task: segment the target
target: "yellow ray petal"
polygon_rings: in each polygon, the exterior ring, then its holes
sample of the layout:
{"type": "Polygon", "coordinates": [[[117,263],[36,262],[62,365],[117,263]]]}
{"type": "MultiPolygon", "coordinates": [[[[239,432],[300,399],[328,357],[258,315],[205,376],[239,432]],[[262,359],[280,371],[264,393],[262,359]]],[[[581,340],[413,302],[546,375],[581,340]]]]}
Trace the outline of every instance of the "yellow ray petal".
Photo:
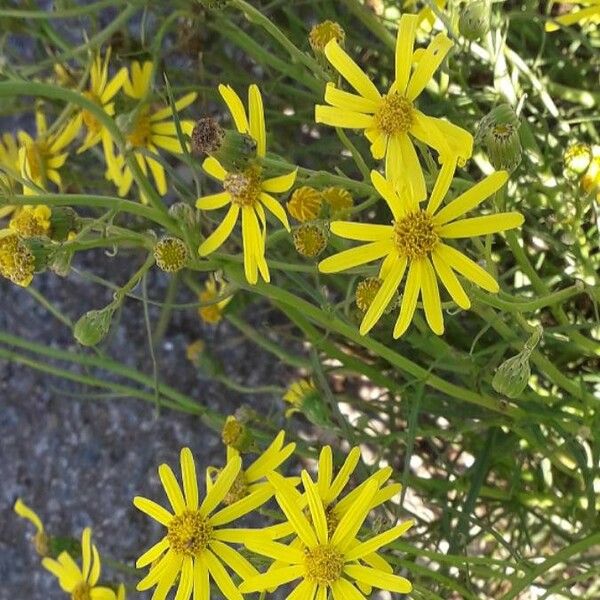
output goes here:
{"type": "Polygon", "coordinates": [[[364,316],[360,328],[360,334],[364,335],[369,332],[379,319],[391,301],[404,275],[407,263],[406,257],[399,257],[391,264],[389,272],[364,316]]]}
{"type": "MultiPolygon", "coordinates": [[[[150,116],[150,120],[152,123],[152,130],[159,124],[156,122],[171,116],[174,112],[170,105],[155,112],[150,116]]],[[[197,99],[197,92],[190,92],[175,102],[174,105],[175,111],[178,112],[182,110],[191,104],[197,99]]]]}
{"type": "Polygon", "coordinates": [[[194,459],[191,450],[185,446],[181,451],[180,456],[180,463],[182,475],[184,493],[186,501],[186,505],[189,510],[196,510],[198,507],[198,488],[197,477],[194,459]]]}
{"type": "Polygon", "coordinates": [[[258,277],[258,267],[256,257],[260,252],[259,241],[256,230],[258,227],[254,210],[251,206],[244,206],[242,209],[242,236],[245,276],[248,282],[253,285],[257,283],[258,277]]]}
{"type": "Polygon", "coordinates": [[[372,568],[360,565],[345,565],[344,572],[356,580],[373,586],[385,590],[402,594],[406,594],[412,592],[412,585],[407,579],[372,568]]]}
{"type": "Polygon", "coordinates": [[[438,335],[442,335],[444,331],[444,326],[440,295],[435,272],[431,263],[426,256],[422,262],[421,296],[426,319],[427,322],[432,331],[438,335]]]}
{"type": "Polygon", "coordinates": [[[375,552],[384,546],[389,544],[397,539],[409,530],[414,525],[414,521],[409,520],[373,537],[366,541],[355,546],[345,554],[345,560],[348,562],[361,559],[370,554],[375,552]]]}
{"type": "Polygon", "coordinates": [[[468,310],[471,305],[470,300],[457,277],[436,248],[432,254],[433,265],[441,281],[455,303],[461,308],[468,310]]]}
{"type": "Polygon", "coordinates": [[[325,259],[319,263],[319,270],[324,273],[333,273],[350,269],[357,266],[371,262],[380,258],[389,253],[393,247],[393,240],[381,240],[346,250],[325,259]]]}
{"type": "Polygon", "coordinates": [[[373,123],[373,116],[326,105],[315,105],[315,122],[321,123],[336,127],[356,129],[362,129],[371,127],[373,123]]]}
{"type": "Polygon", "coordinates": [[[164,508],[153,501],[143,497],[136,496],[133,501],[134,506],[164,526],[168,526],[174,516],[164,508]]]}
{"type": "Polygon", "coordinates": [[[442,226],[438,231],[439,236],[445,238],[459,238],[472,237],[495,233],[518,227],[524,222],[524,216],[516,212],[506,212],[496,214],[457,220],[442,226]]]}
{"type": "Polygon", "coordinates": [[[231,201],[231,196],[229,192],[221,192],[215,194],[204,196],[197,199],[196,204],[196,208],[203,210],[214,210],[223,207],[231,201]]]}
{"type": "Polygon", "coordinates": [[[434,214],[447,194],[453,179],[456,167],[456,160],[447,160],[442,166],[437,178],[426,209],[429,214],[434,214]]]}
{"type": "Polygon", "coordinates": [[[136,567],[141,568],[149,565],[158,559],[169,547],[169,542],[166,536],[159,541],[159,542],[155,544],[147,551],[138,558],[136,562],[136,567]]]}
{"type": "Polygon", "coordinates": [[[413,15],[405,14],[401,17],[397,34],[395,53],[395,75],[394,90],[399,94],[404,96],[411,72],[415,36],[418,23],[418,15],[413,15]]]}
{"type": "Polygon", "coordinates": [[[323,498],[327,505],[336,500],[348,483],[361,457],[361,452],[359,447],[353,447],[332,483],[328,493],[324,498],[323,498]]]}
{"type": "Polygon", "coordinates": [[[393,236],[393,227],[390,225],[382,225],[367,223],[360,223],[341,221],[333,221],[330,225],[330,231],[336,235],[350,240],[370,242],[385,239],[391,239],[393,236]]]}
{"type": "Polygon", "coordinates": [[[436,224],[442,225],[451,221],[461,216],[477,206],[486,199],[502,187],[508,179],[509,175],[507,171],[499,171],[491,174],[459,196],[435,215],[434,220],[436,224]]]}
{"type": "Polygon", "coordinates": [[[198,251],[201,256],[206,256],[217,250],[225,241],[231,233],[239,215],[240,207],[236,204],[232,204],[223,220],[217,228],[200,246],[198,251]]]}
{"type": "Polygon", "coordinates": [[[228,173],[218,160],[212,157],[208,157],[202,162],[202,167],[205,172],[212,177],[220,181],[224,180],[228,173]]]}
{"type": "Polygon", "coordinates": [[[340,578],[332,584],[332,591],[334,600],[366,600],[362,593],[346,579],[340,578]]]}
{"type": "Polygon", "coordinates": [[[301,577],[304,571],[304,565],[292,565],[275,569],[249,579],[243,582],[239,587],[240,591],[246,594],[258,591],[268,590],[272,588],[275,589],[280,586],[290,582],[301,577]]]}
{"type": "Polygon", "coordinates": [[[452,46],[453,42],[443,33],[438,33],[426,49],[410,79],[407,89],[406,94],[409,99],[413,101],[418,97],[432,78],[452,46]]]}
{"type": "Polygon", "coordinates": [[[251,136],[257,143],[257,155],[264,158],[266,151],[266,137],[264,111],[262,97],[258,87],[254,84],[249,86],[248,93],[249,121],[249,132],[251,136]]]}
{"type": "Polygon", "coordinates": [[[296,179],[297,173],[297,169],[289,173],[264,180],[262,183],[262,189],[267,192],[274,193],[283,193],[289,190],[293,186],[296,179]]]}
{"type": "Polygon", "coordinates": [[[372,100],[378,102],[381,97],[377,89],[373,83],[363,71],[338,44],[336,40],[332,39],[325,47],[324,51],[327,58],[334,67],[358,93],[364,97],[372,100]]]}
{"type": "Polygon", "coordinates": [[[404,170],[404,177],[410,182],[413,197],[416,202],[422,202],[427,196],[427,192],[424,175],[413,143],[407,135],[403,135],[398,137],[402,156],[402,163],[404,170]]]}
{"type": "Polygon", "coordinates": [[[221,562],[208,548],[203,554],[203,557],[206,562],[210,574],[221,591],[227,600],[243,600],[242,594],[240,592],[225,569],[221,562]]]}
{"type": "Polygon", "coordinates": [[[331,485],[333,470],[333,456],[331,446],[326,446],[322,448],[319,456],[317,480],[317,485],[320,497],[324,499],[331,485]]]}
{"type": "Polygon", "coordinates": [[[240,98],[231,86],[220,84],[218,89],[230,112],[237,130],[241,133],[249,133],[249,124],[243,104],[240,98]]]}
{"type": "Polygon", "coordinates": [[[286,212],[282,205],[273,197],[266,193],[262,192],[259,196],[259,199],[270,212],[280,221],[287,231],[290,231],[290,227],[286,212]]]}
{"type": "Polygon", "coordinates": [[[329,82],[326,86],[324,98],[326,102],[335,107],[345,110],[353,112],[372,114],[378,110],[379,103],[371,99],[344,91],[336,87],[333,83],[329,82]]]}
{"type": "Polygon", "coordinates": [[[437,123],[434,119],[424,114],[417,110],[413,110],[413,123],[410,129],[410,134],[428,146],[434,149],[439,153],[440,157],[446,157],[450,156],[451,152],[448,141],[440,129],[438,128],[437,123]]]}
{"type": "Polygon", "coordinates": [[[496,294],[499,290],[499,286],[495,279],[484,269],[465,255],[450,246],[443,244],[438,244],[437,249],[440,255],[449,266],[477,285],[486,290],[496,294]]]}
{"type": "Polygon", "coordinates": [[[406,208],[402,203],[391,182],[382,176],[378,171],[372,170],[371,173],[371,180],[375,188],[389,206],[395,220],[401,219],[406,213],[406,208]]]}
{"type": "Polygon", "coordinates": [[[396,340],[406,331],[412,320],[416,306],[419,293],[421,286],[421,269],[422,271],[421,261],[417,260],[412,260],[410,265],[405,286],[399,315],[394,328],[393,336],[396,340]]]}
{"type": "Polygon", "coordinates": [[[308,474],[306,470],[302,470],[301,476],[304,488],[308,501],[309,510],[317,537],[319,543],[323,545],[328,542],[328,529],[327,520],[322,500],[320,497],[316,486],[308,474]]]}
{"type": "Polygon", "coordinates": [[[199,509],[202,516],[206,516],[210,514],[223,499],[229,491],[241,468],[241,457],[235,456],[229,460],[224,468],[219,474],[214,484],[207,493],[199,509]]]}

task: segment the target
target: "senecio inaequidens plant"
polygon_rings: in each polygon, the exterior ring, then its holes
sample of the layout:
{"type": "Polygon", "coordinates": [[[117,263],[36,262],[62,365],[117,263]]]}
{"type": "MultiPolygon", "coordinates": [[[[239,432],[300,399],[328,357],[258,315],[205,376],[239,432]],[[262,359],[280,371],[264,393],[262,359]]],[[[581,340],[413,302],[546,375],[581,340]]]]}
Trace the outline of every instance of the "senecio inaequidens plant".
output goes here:
{"type": "Polygon", "coordinates": [[[56,3],[52,10],[1,8],[0,73],[1,117],[19,115],[15,129],[0,134],[0,273],[10,294],[27,293],[67,327],[77,351],[50,348],[0,331],[0,357],[103,391],[196,415],[222,436],[224,459],[197,472],[196,439],[179,451],[179,466],[158,465],[164,498],[143,490],[131,500],[137,526],[148,516],[148,534],[132,541],[136,569],[110,556],[98,526],[62,536],[19,497],[13,511],[36,528],[31,541],[45,568],[70,600],[121,600],[138,593],[155,600],[195,600],[285,597],[289,600],[358,600],[380,598],[521,600],[600,597],[598,419],[600,340],[600,135],[597,129],[600,1],[406,0],[350,0],[294,3],[238,0],[167,0],[56,3]],[[187,366],[235,394],[257,396],[228,415],[163,383],[158,354],[175,310],[191,310],[206,336],[186,339],[187,366]],[[140,302],[154,372],[151,377],[106,355],[125,302],[140,302]],[[61,313],[60,302],[42,296],[43,272],[49,278],[78,274],[109,290],[108,304],[81,308],[74,321],[61,313]],[[228,327],[296,373],[284,386],[244,383],[228,327]],[[78,257],[91,250],[104,261],[125,257],[130,274],[125,284],[84,272],[78,257]],[[13,31],[31,34],[39,64],[14,53],[13,31]],[[77,46],[55,22],[87,23],[77,46]],[[147,291],[151,272],[167,285],[163,302],[147,291]]]}

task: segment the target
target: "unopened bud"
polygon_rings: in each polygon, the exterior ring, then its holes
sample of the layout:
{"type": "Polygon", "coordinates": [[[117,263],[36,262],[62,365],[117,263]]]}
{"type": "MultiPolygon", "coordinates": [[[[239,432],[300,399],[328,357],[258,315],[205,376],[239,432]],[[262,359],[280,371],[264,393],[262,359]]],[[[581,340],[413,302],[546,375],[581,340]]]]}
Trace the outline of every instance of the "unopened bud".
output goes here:
{"type": "Polygon", "coordinates": [[[164,237],[157,242],[154,248],[154,256],[158,267],[165,272],[176,272],[182,269],[187,263],[189,259],[189,255],[186,244],[181,239],[173,237],[164,237]]]}
{"type": "Polygon", "coordinates": [[[491,6],[489,0],[477,0],[475,1],[469,1],[462,11],[459,18],[459,30],[462,36],[469,40],[474,41],[481,39],[490,29],[491,13],[491,6]]]}
{"type": "Polygon", "coordinates": [[[198,222],[198,211],[191,205],[185,202],[178,202],[169,207],[169,215],[184,225],[191,227],[197,226],[198,222]]]}
{"type": "Polygon", "coordinates": [[[353,198],[351,193],[346,189],[339,187],[328,187],[321,191],[321,196],[329,210],[329,216],[333,218],[338,218],[346,215],[353,205],[353,198]]]}
{"type": "Polygon", "coordinates": [[[339,45],[343,45],[345,38],[345,33],[342,27],[337,23],[331,20],[327,20],[314,26],[313,26],[309,34],[309,42],[313,50],[316,54],[323,53],[326,45],[332,40],[336,40],[339,45]]]}
{"type": "Polygon", "coordinates": [[[382,280],[376,277],[368,277],[359,282],[356,289],[355,296],[356,304],[360,311],[364,313],[369,309],[383,282],[382,280]]]}
{"type": "Polygon", "coordinates": [[[315,223],[304,223],[295,229],[293,233],[293,240],[294,246],[299,254],[307,258],[314,258],[320,255],[327,246],[327,230],[322,226],[315,223]]]}
{"type": "Polygon", "coordinates": [[[68,239],[70,235],[78,231],[79,229],[79,217],[75,210],[70,207],[57,207],[52,210],[52,214],[50,218],[50,235],[53,240],[62,242],[68,239]]]}
{"type": "Polygon", "coordinates": [[[224,444],[233,448],[239,452],[244,453],[249,451],[255,447],[254,439],[251,432],[244,422],[235,416],[231,415],[227,417],[221,433],[221,438],[224,444]]]}
{"type": "Polygon", "coordinates": [[[290,199],[287,203],[286,207],[290,215],[302,223],[316,219],[321,209],[322,201],[322,194],[317,190],[309,186],[304,186],[295,190],[290,199]]]}
{"type": "Polygon", "coordinates": [[[73,334],[76,340],[83,346],[94,346],[101,342],[109,332],[112,320],[116,307],[111,304],[101,309],[89,311],[80,317],[73,329],[73,334]]]}
{"type": "Polygon", "coordinates": [[[490,162],[496,170],[504,170],[513,171],[520,164],[522,156],[522,148],[518,126],[511,123],[498,124],[490,128],[484,140],[484,142],[490,162]]]}

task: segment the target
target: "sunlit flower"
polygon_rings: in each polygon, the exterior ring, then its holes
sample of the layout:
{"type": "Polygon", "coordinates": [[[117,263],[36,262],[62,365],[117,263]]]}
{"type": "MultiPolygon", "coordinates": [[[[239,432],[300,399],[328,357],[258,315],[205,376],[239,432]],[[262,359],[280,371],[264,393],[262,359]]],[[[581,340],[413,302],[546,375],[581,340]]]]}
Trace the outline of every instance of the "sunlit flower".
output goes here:
{"type": "MultiPolygon", "coordinates": [[[[250,494],[267,488],[273,489],[267,478],[287,460],[295,450],[296,443],[285,444],[285,433],[281,431],[266,450],[249,466],[245,469],[241,469],[234,483],[223,500],[225,504],[230,505],[246,497],[250,494]]],[[[241,454],[229,444],[227,450],[227,458],[228,462],[241,454]]],[[[209,468],[209,476],[213,477],[219,473],[219,469],[209,468]]]]}
{"type": "Polygon", "coordinates": [[[14,214],[9,223],[9,229],[22,238],[27,238],[48,235],[51,227],[51,223],[50,219],[52,214],[50,207],[43,205],[23,205],[14,214]]]}
{"type": "MultiPolygon", "coordinates": [[[[115,115],[114,97],[122,87],[128,76],[127,69],[123,67],[109,80],[108,71],[112,48],[108,47],[103,61],[99,53],[94,56],[90,71],[88,89],[82,93],[88,99],[95,103],[111,116],[115,115]]],[[[78,152],[78,154],[96,145],[102,140],[106,144],[111,144],[110,135],[107,131],[91,112],[83,110],[81,114],[84,125],[87,131],[84,141],[78,152]]]]}
{"type": "MultiPolygon", "coordinates": [[[[79,118],[74,118],[54,133],[49,133],[45,116],[41,110],[35,110],[37,133],[35,138],[31,137],[27,132],[20,130],[17,135],[19,142],[19,168],[21,176],[25,179],[30,181],[39,187],[46,189],[49,180],[60,187],[62,182],[59,170],[65,163],[68,155],[64,150],[75,138],[80,128],[81,122],[79,118]]],[[[37,192],[28,186],[24,186],[24,194],[33,195],[37,192]]]]}
{"type": "Polygon", "coordinates": [[[17,515],[29,521],[34,525],[36,532],[33,538],[33,544],[38,554],[42,557],[48,555],[49,547],[49,540],[42,522],[39,516],[19,498],[15,503],[14,508],[17,515]]]}
{"type": "Polygon", "coordinates": [[[256,152],[257,160],[240,172],[228,172],[220,162],[213,157],[206,158],[202,166],[205,172],[222,183],[224,191],[199,198],[196,204],[197,208],[204,210],[215,210],[229,205],[228,211],[218,227],[199,247],[199,254],[204,257],[218,250],[230,235],[241,213],[242,240],[243,246],[245,274],[247,281],[252,284],[257,283],[259,272],[265,281],[270,281],[269,269],[265,257],[266,219],[265,208],[275,216],[289,232],[290,228],[284,208],[270,193],[284,193],[291,188],[296,178],[297,170],[272,178],[264,179],[260,160],[266,155],[266,136],[263,103],[259,88],[253,84],[248,88],[248,115],[240,98],[230,86],[220,85],[219,91],[229,109],[238,132],[249,135],[256,143],[256,152]]]}
{"type": "Polygon", "coordinates": [[[308,509],[308,515],[302,511],[297,502],[298,492],[282,477],[275,474],[269,478],[276,491],[276,499],[298,539],[284,545],[267,538],[247,540],[246,545],[250,550],[276,561],[278,567],[270,569],[265,573],[249,578],[242,583],[240,590],[245,593],[275,589],[292,581],[301,580],[290,597],[304,600],[325,599],[331,590],[334,600],[357,600],[364,597],[356,586],[371,586],[397,593],[408,593],[413,589],[409,581],[386,570],[365,564],[366,558],[397,539],[410,528],[412,522],[408,521],[363,542],[357,542],[356,537],[373,507],[374,500],[379,490],[379,483],[372,479],[359,488],[341,519],[332,527],[327,517],[327,509],[319,489],[319,483],[314,483],[307,472],[303,470],[302,478],[308,509]]]}
{"type": "Polygon", "coordinates": [[[438,151],[440,163],[452,163],[463,162],[472,155],[473,139],[470,133],[447,121],[425,115],[416,108],[415,102],[441,64],[453,44],[451,40],[443,33],[438,34],[424,51],[414,51],[415,32],[419,21],[417,16],[405,14],[401,17],[397,38],[395,59],[395,78],[387,94],[381,95],[369,77],[335,41],[331,41],[324,50],[327,58],[358,95],[341,90],[334,83],[328,83],[325,92],[325,100],[330,106],[317,105],[315,111],[315,121],[336,127],[362,129],[371,143],[371,151],[374,158],[381,159],[385,156],[386,177],[396,186],[407,178],[412,188],[412,193],[417,202],[424,200],[427,194],[425,180],[413,142],[413,138],[438,151]]]}
{"type": "Polygon", "coordinates": [[[198,294],[199,302],[203,305],[198,308],[198,313],[203,322],[210,324],[216,324],[221,321],[224,310],[234,296],[231,295],[223,297],[225,286],[221,280],[217,280],[212,274],[205,282],[204,289],[198,294]]]}
{"type": "Polygon", "coordinates": [[[576,24],[584,25],[588,23],[600,23],[600,0],[559,0],[551,4],[560,4],[563,9],[572,8],[546,22],[546,31],[555,31],[561,28],[576,24]]]}
{"type": "Polygon", "coordinates": [[[241,470],[242,462],[240,456],[233,456],[219,474],[215,482],[207,478],[205,498],[200,501],[194,460],[188,447],[181,450],[182,490],[171,468],[165,464],[159,466],[159,476],[171,505],[173,513],[151,500],[137,496],[133,505],[168,529],[163,538],[140,557],[136,564],[139,569],[151,565],[149,572],[136,586],[140,592],[156,586],[154,597],[164,599],[179,578],[176,600],[188,600],[193,593],[195,598],[210,598],[210,578],[214,581],[227,600],[242,600],[242,596],[225,568],[224,563],[244,580],[257,574],[253,566],[229,544],[241,544],[257,533],[252,530],[227,527],[235,520],[256,509],[269,499],[274,492],[265,486],[229,506],[216,510],[230,491],[241,470]]]}
{"type": "Polygon", "coordinates": [[[490,274],[460,251],[443,242],[448,239],[458,239],[495,233],[520,226],[524,219],[520,213],[512,212],[460,219],[465,214],[503,186],[509,177],[505,170],[493,173],[438,211],[439,207],[451,184],[454,170],[447,163],[441,171],[426,209],[422,209],[407,188],[399,195],[393,185],[376,171],[372,171],[372,182],[391,210],[394,219],[390,225],[356,223],[336,221],[331,224],[332,232],[345,238],[369,243],[342,252],[323,260],[318,266],[323,273],[331,273],[347,270],[385,257],[378,275],[384,281],[361,322],[360,332],[363,336],[375,325],[396,293],[406,271],[408,271],[399,315],[393,333],[395,338],[400,337],[410,325],[420,293],[427,323],[436,334],[441,335],[444,330],[441,302],[437,279],[439,278],[456,304],[463,309],[470,309],[470,301],[454,272],[458,272],[477,285],[492,293],[499,292],[498,283],[490,274]]]}
{"type": "MultiPolygon", "coordinates": [[[[164,167],[158,161],[147,154],[159,155],[159,147],[175,155],[183,154],[184,149],[177,135],[177,127],[173,117],[173,110],[171,106],[159,108],[148,103],[146,99],[150,92],[152,80],[153,63],[149,61],[142,64],[134,60],[130,70],[129,77],[124,80],[123,87],[125,94],[142,103],[132,113],[126,129],[126,139],[142,172],[146,175],[151,172],[159,195],[166,195],[167,185],[164,167]]],[[[112,142],[105,151],[108,169],[108,176],[118,187],[119,196],[127,195],[133,182],[133,175],[121,155],[115,156],[112,142]]],[[[195,101],[198,93],[190,92],[175,102],[175,111],[181,111],[195,101]]],[[[190,135],[194,127],[194,121],[181,119],[179,122],[183,135],[190,135]]]]}
{"type": "Polygon", "coordinates": [[[57,578],[60,586],[65,592],[71,595],[72,600],[116,600],[116,593],[108,587],[96,586],[101,573],[101,562],[97,547],[91,543],[91,528],[86,528],[83,532],[81,541],[82,557],[82,564],[81,569],[67,551],[63,551],[57,559],[43,558],[42,565],[57,578]]]}

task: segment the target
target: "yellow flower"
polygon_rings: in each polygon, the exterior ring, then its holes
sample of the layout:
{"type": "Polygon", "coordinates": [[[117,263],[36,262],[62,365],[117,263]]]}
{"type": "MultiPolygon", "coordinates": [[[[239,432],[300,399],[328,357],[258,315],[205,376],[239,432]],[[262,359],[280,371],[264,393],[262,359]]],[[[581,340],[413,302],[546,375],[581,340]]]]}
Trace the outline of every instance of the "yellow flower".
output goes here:
{"type": "MultiPolygon", "coordinates": [[[[39,187],[46,189],[49,180],[60,187],[62,183],[58,170],[65,164],[69,152],[64,152],[65,148],[71,143],[76,136],[81,126],[81,120],[77,118],[72,119],[55,133],[49,134],[45,116],[41,110],[36,110],[36,119],[37,135],[34,139],[26,131],[19,131],[17,135],[20,144],[18,156],[20,173],[23,178],[30,181],[39,187]]],[[[24,194],[33,195],[37,192],[28,186],[24,186],[24,194]]]]}
{"type": "Polygon", "coordinates": [[[356,536],[371,510],[380,487],[377,480],[372,479],[359,488],[346,512],[332,528],[328,522],[327,512],[318,483],[314,483],[307,472],[303,470],[302,477],[309,517],[302,511],[297,502],[298,492],[282,477],[274,474],[269,479],[276,490],[276,499],[298,539],[284,545],[267,538],[247,540],[246,545],[250,550],[273,559],[277,562],[277,567],[270,569],[265,573],[245,580],[239,588],[244,593],[275,589],[292,581],[301,580],[292,593],[292,598],[300,598],[304,600],[325,599],[331,590],[334,600],[358,600],[364,597],[356,586],[375,587],[397,593],[408,593],[413,589],[409,581],[377,566],[366,566],[366,558],[373,555],[382,547],[394,541],[409,529],[413,522],[408,521],[363,542],[357,542],[356,536]]]}
{"type": "Polygon", "coordinates": [[[36,529],[36,532],[33,538],[34,547],[39,555],[43,557],[47,555],[49,551],[49,540],[42,522],[38,515],[19,498],[15,503],[14,508],[16,514],[32,523],[36,529]]]}
{"type": "Polygon", "coordinates": [[[241,172],[228,172],[219,161],[210,156],[204,160],[202,167],[207,174],[221,182],[225,191],[199,198],[196,203],[197,208],[204,210],[214,210],[229,205],[229,209],[218,227],[199,247],[199,254],[204,257],[216,251],[229,237],[241,213],[245,275],[248,282],[254,285],[258,280],[258,272],[267,283],[270,277],[265,255],[266,219],[265,208],[275,216],[289,232],[290,228],[286,213],[281,204],[270,193],[284,193],[291,188],[296,178],[297,171],[264,180],[260,160],[266,155],[266,133],[262,97],[258,87],[253,84],[248,89],[248,115],[240,98],[230,86],[220,85],[219,92],[229,109],[238,132],[249,135],[256,143],[257,160],[241,172]]]}
{"type": "Polygon", "coordinates": [[[176,600],[188,600],[193,592],[195,598],[209,599],[210,595],[210,578],[214,581],[227,600],[243,600],[241,595],[225,568],[223,562],[243,579],[255,576],[258,571],[229,544],[234,543],[241,544],[254,535],[261,535],[252,530],[224,527],[260,506],[270,498],[273,493],[271,489],[264,487],[239,501],[215,511],[230,491],[241,470],[241,457],[232,456],[214,483],[207,477],[205,498],[200,502],[194,460],[188,447],[181,450],[181,463],[183,492],[170,467],[164,464],[159,467],[159,476],[171,505],[173,513],[151,500],[137,496],[133,505],[168,529],[164,537],[137,560],[136,567],[141,568],[152,565],[148,573],[136,586],[140,592],[156,586],[153,598],[164,600],[180,575],[176,600]]]}
{"type": "Polygon", "coordinates": [[[31,251],[19,237],[8,230],[0,230],[0,275],[10,280],[19,286],[26,287],[31,283],[35,270],[35,258],[31,251]]]}
{"type": "Polygon", "coordinates": [[[395,58],[395,78],[387,94],[381,95],[371,80],[340,46],[334,41],[329,42],[325,49],[327,58],[340,74],[356,91],[358,95],[341,90],[332,83],[327,83],[324,100],[331,106],[316,105],[315,122],[343,128],[362,129],[371,143],[371,151],[374,158],[379,159],[385,157],[386,176],[395,186],[407,179],[412,188],[412,193],[417,202],[424,200],[427,194],[425,181],[413,141],[413,137],[438,151],[440,163],[465,161],[472,155],[473,139],[470,133],[447,121],[425,115],[416,108],[414,103],[433,76],[454,43],[443,33],[438,34],[423,52],[413,51],[416,29],[419,21],[417,16],[405,14],[401,18],[398,31],[395,58]],[[417,63],[411,75],[411,69],[417,63]]]}
{"type": "Polygon", "coordinates": [[[292,408],[287,411],[286,416],[289,416],[292,412],[296,412],[300,410],[304,401],[307,397],[317,393],[317,389],[312,379],[297,379],[291,383],[283,397],[283,400],[291,404],[292,408]]]}
{"type": "MultiPolygon", "coordinates": [[[[123,66],[109,81],[108,70],[112,48],[108,47],[103,61],[99,53],[94,56],[91,68],[88,89],[82,93],[88,99],[100,106],[108,115],[113,116],[115,112],[114,102],[111,101],[121,88],[128,76],[127,69],[123,66]]],[[[110,144],[110,136],[106,130],[93,114],[84,109],[81,114],[83,123],[87,131],[84,141],[78,152],[78,154],[96,145],[102,140],[104,144],[110,144]]]]}
{"type": "Polygon", "coordinates": [[[346,238],[369,243],[345,251],[323,260],[318,266],[323,273],[332,273],[349,269],[385,257],[379,272],[379,277],[383,283],[363,319],[359,330],[362,336],[374,326],[392,299],[407,269],[407,277],[399,315],[394,330],[394,338],[400,337],[407,329],[412,319],[420,292],[426,319],[431,329],[440,336],[444,330],[442,310],[437,278],[441,280],[453,300],[463,309],[470,309],[470,301],[454,272],[458,272],[471,281],[489,292],[496,293],[499,289],[498,283],[488,272],[455,248],[444,243],[444,239],[457,239],[489,234],[517,227],[524,222],[523,216],[517,212],[502,213],[463,219],[458,219],[503,186],[509,177],[506,171],[495,172],[462,194],[443,208],[437,211],[450,186],[454,171],[453,166],[448,162],[441,170],[426,209],[421,209],[416,199],[406,190],[401,197],[391,183],[376,171],[372,171],[372,182],[391,209],[393,220],[390,225],[356,223],[336,221],[331,223],[331,232],[346,238]]]}
{"type": "MultiPolygon", "coordinates": [[[[429,32],[432,30],[437,18],[435,12],[427,5],[426,5],[417,12],[418,22],[418,26],[425,31],[429,32]]],[[[406,9],[415,7],[417,0],[405,0],[402,7],[406,9]]],[[[446,0],[435,0],[435,4],[440,11],[444,9],[446,5],[446,0]]]]}
{"type": "MultiPolygon", "coordinates": [[[[292,442],[284,446],[285,434],[282,430],[266,450],[246,469],[241,469],[233,485],[224,499],[225,504],[230,505],[242,499],[255,492],[267,489],[274,491],[267,478],[287,460],[295,450],[296,444],[292,442]]],[[[241,455],[233,446],[227,445],[227,462],[241,455]]],[[[219,473],[219,469],[209,468],[209,473],[211,477],[219,473]]]]}
{"type": "MultiPolygon", "coordinates": [[[[159,195],[166,195],[167,185],[164,167],[155,159],[148,156],[148,152],[155,155],[159,154],[158,147],[178,156],[185,151],[178,137],[171,106],[158,109],[146,103],[145,100],[150,91],[154,63],[147,61],[142,65],[136,61],[132,64],[129,76],[123,81],[123,91],[130,97],[140,101],[141,105],[133,112],[132,119],[127,128],[126,137],[141,170],[146,175],[151,172],[159,195]]],[[[105,147],[105,153],[108,169],[108,176],[118,187],[118,195],[123,196],[127,195],[133,182],[133,175],[122,156],[115,156],[112,142],[105,147]]],[[[175,110],[180,111],[196,100],[197,92],[190,92],[175,102],[175,110]]],[[[181,120],[180,125],[183,135],[190,135],[194,127],[193,120],[181,120]]]]}
{"type": "Polygon", "coordinates": [[[15,214],[9,222],[9,229],[22,238],[27,238],[48,235],[51,227],[51,223],[50,219],[52,212],[48,206],[44,205],[23,205],[15,214]]]}
{"type": "Polygon", "coordinates": [[[223,292],[225,287],[222,281],[217,281],[212,274],[206,281],[204,285],[204,289],[199,294],[199,300],[202,305],[198,309],[198,313],[203,322],[210,324],[216,324],[221,321],[223,312],[225,308],[229,303],[233,297],[232,295],[222,298],[223,292]]]}
{"type": "MultiPolygon", "coordinates": [[[[572,6],[571,10],[546,22],[545,29],[550,32],[559,30],[561,26],[565,27],[579,23],[583,25],[590,23],[600,23],[600,0],[561,0],[560,5],[564,7],[572,6]]],[[[559,2],[551,2],[553,4],[559,2]]]]}
{"type": "Polygon", "coordinates": [[[42,565],[57,578],[60,586],[65,592],[71,595],[72,600],[116,600],[115,592],[109,588],[96,585],[101,573],[101,562],[97,547],[91,543],[91,528],[86,528],[83,532],[81,541],[82,555],[82,567],[80,568],[70,555],[65,550],[60,554],[57,560],[50,558],[43,558],[42,565]]]}

